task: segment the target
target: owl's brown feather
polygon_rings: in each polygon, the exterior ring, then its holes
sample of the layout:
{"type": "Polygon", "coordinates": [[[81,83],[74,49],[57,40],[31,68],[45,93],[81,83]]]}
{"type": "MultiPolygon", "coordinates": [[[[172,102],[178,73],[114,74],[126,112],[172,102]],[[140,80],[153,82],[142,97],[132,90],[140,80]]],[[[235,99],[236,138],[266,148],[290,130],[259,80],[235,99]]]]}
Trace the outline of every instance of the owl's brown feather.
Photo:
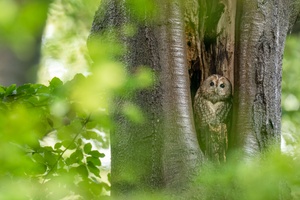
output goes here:
{"type": "Polygon", "coordinates": [[[227,139],[229,115],[232,108],[232,89],[230,81],[226,78],[222,76],[218,75],[212,75],[205,80],[198,90],[195,97],[194,102],[194,110],[196,129],[198,137],[200,147],[208,157],[214,160],[222,161],[225,158],[226,161],[225,151],[227,150],[227,139]]]}

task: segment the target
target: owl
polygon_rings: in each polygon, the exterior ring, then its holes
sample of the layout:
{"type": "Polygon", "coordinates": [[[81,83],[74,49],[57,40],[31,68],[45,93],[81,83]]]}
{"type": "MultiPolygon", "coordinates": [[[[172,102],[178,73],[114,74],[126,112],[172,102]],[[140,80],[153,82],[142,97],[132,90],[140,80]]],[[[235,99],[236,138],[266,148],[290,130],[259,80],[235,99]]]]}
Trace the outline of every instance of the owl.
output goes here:
{"type": "Polygon", "coordinates": [[[201,149],[204,153],[206,157],[212,160],[220,163],[226,161],[226,153],[228,145],[228,139],[229,119],[231,114],[232,106],[232,87],[230,81],[226,77],[214,74],[210,76],[205,80],[197,91],[194,100],[194,111],[195,123],[199,144],[201,149]]]}

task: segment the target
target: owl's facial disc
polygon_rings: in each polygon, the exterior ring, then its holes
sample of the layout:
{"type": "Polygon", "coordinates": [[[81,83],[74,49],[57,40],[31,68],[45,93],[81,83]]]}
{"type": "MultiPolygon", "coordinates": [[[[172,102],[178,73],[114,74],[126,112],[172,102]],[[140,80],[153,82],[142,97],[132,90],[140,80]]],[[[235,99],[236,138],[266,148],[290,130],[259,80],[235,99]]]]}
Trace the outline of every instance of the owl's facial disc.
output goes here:
{"type": "Polygon", "coordinates": [[[226,87],[225,89],[226,86],[223,82],[222,80],[219,80],[218,86],[216,87],[216,91],[219,95],[223,95],[225,92],[226,87]]]}

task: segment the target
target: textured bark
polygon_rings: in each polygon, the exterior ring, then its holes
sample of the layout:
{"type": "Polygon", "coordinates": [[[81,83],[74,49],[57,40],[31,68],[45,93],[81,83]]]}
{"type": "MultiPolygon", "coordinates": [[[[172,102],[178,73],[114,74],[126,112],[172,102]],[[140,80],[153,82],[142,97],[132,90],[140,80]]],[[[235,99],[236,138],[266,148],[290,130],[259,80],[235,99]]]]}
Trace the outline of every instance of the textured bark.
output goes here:
{"type": "MultiPolygon", "coordinates": [[[[145,14],[145,20],[140,23],[134,23],[134,17],[129,13],[133,13],[130,7],[126,7],[126,1],[106,1],[97,12],[93,25],[89,42],[97,41],[96,37],[111,27],[121,30],[123,25],[129,22],[137,26],[137,33],[132,37],[126,37],[119,31],[120,37],[127,49],[127,53],[122,59],[130,72],[134,72],[137,67],[141,65],[149,66],[157,75],[157,85],[150,90],[141,91],[131,95],[130,100],[118,100],[118,108],[128,101],[142,108],[147,121],[140,125],[134,124],[117,113],[117,125],[111,136],[111,146],[112,152],[111,173],[112,195],[116,196],[128,193],[153,191],[165,188],[178,192],[183,191],[193,179],[201,161],[202,155],[198,145],[194,128],[189,87],[188,71],[186,67],[186,55],[182,9],[180,1],[171,1],[157,2],[159,15],[158,22],[148,21],[145,14]]],[[[93,59],[97,60],[96,55],[92,51],[93,59]]]]}
{"type": "Polygon", "coordinates": [[[200,7],[200,14],[199,18],[200,22],[199,32],[200,36],[199,40],[200,52],[200,68],[202,72],[202,80],[205,80],[209,75],[217,73],[226,77],[233,83],[234,48],[235,28],[235,17],[236,1],[224,0],[215,1],[203,0],[199,0],[200,7]]]}
{"type": "Polygon", "coordinates": [[[189,0],[186,4],[186,12],[185,16],[186,26],[186,33],[188,49],[188,57],[190,65],[190,72],[192,81],[192,85],[191,87],[193,95],[202,81],[212,74],[218,74],[227,77],[232,84],[234,81],[233,71],[234,73],[235,33],[236,1],[237,0],[219,0],[215,1],[207,0],[189,0]]]}
{"type": "Polygon", "coordinates": [[[279,148],[281,127],[280,128],[281,118],[280,100],[281,98],[281,81],[282,61],[285,39],[291,24],[295,19],[295,12],[290,8],[295,8],[292,1],[279,0],[277,1],[260,1],[244,0],[238,2],[237,33],[236,57],[235,72],[234,113],[232,137],[234,146],[242,149],[246,156],[253,156],[270,146],[273,142],[277,143],[279,148]]]}
{"type": "MultiPolygon", "coordinates": [[[[163,183],[162,179],[161,156],[162,137],[161,133],[162,127],[162,117],[160,113],[162,109],[162,91],[160,83],[150,91],[142,91],[136,94],[131,94],[129,99],[123,100],[118,98],[115,109],[120,111],[126,102],[130,102],[140,106],[148,119],[144,124],[134,124],[120,114],[122,113],[115,113],[116,117],[117,125],[115,129],[111,134],[111,152],[112,156],[111,163],[111,179],[112,189],[111,187],[112,196],[117,196],[127,194],[129,195],[134,192],[146,192],[155,190],[156,188],[160,188],[163,183]]],[[[153,71],[159,72],[161,69],[157,52],[157,40],[154,36],[153,30],[145,24],[137,27],[138,30],[135,36],[131,38],[126,38],[121,31],[117,31],[121,40],[122,40],[128,51],[125,56],[121,59],[132,73],[138,66],[143,65],[151,66],[153,71]]],[[[97,36],[113,29],[117,30],[121,30],[124,25],[132,20],[129,12],[127,12],[124,2],[116,1],[104,1],[97,13],[93,24],[89,42],[91,46],[97,45],[97,36]]],[[[91,54],[97,56],[96,52],[91,52],[91,54]]],[[[97,61],[97,57],[93,57],[93,60],[97,61]]],[[[90,46],[89,51],[93,51],[90,46]]]]}

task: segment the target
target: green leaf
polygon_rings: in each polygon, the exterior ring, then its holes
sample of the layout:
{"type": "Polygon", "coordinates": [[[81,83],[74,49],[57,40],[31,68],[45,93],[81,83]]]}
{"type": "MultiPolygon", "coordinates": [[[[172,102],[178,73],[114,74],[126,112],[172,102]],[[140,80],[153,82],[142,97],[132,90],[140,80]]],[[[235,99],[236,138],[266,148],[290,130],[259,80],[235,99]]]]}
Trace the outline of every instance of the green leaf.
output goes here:
{"type": "Polygon", "coordinates": [[[92,173],[98,177],[100,177],[100,172],[99,168],[95,166],[93,162],[88,162],[87,166],[90,172],[92,173]]]}
{"type": "Polygon", "coordinates": [[[32,87],[36,90],[36,94],[46,94],[50,95],[50,91],[49,87],[46,86],[41,84],[36,84],[32,87]]]}
{"type": "Polygon", "coordinates": [[[82,151],[80,149],[76,150],[73,154],[72,153],[70,157],[76,158],[78,161],[82,161],[83,157],[84,157],[82,151]]]}
{"type": "Polygon", "coordinates": [[[76,170],[81,176],[86,177],[88,176],[88,171],[86,167],[87,166],[81,165],[80,166],[76,168],[76,170]]]}
{"type": "Polygon", "coordinates": [[[50,96],[46,95],[33,95],[35,96],[31,95],[33,96],[27,96],[29,97],[25,100],[31,103],[36,106],[48,106],[48,101],[50,100],[50,96]]]}
{"type": "Polygon", "coordinates": [[[72,123],[59,129],[57,134],[58,138],[59,139],[63,141],[66,140],[72,140],[76,134],[82,131],[82,125],[80,120],[76,119],[71,122],[72,123]]]}
{"type": "Polygon", "coordinates": [[[35,93],[35,89],[33,87],[32,89],[32,84],[26,84],[22,85],[16,88],[17,95],[18,94],[29,94],[33,95],[35,93]]]}
{"type": "Polygon", "coordinates": [[[83,143],[81,138],[78,138],[77,142],[78,146],[81,146],[82,144],[83,143]]]}
{"type": "Polygon", "coordinates": [[[62,141],[62,145],[66,148],[70,149],[68,150],[73,150],[77,148],[77,147],[76,143],[72,140],[64,140],[66,141],[62,141]]]}
{"type": "Polygon", "coordinates": [[[101,162],[99,158],[92,157],[87,157],[86,159],[88,164],[89,162],[94,164],[96,166],[101,166],[101,162]]]}
{"type": "Polygon", "coordinates": [[[68,165],[76,164],[81,164],[83,159],[83,155],[82,151],[78,149],[79,150],[77,150],[71,154],[69,158],[66,159],[67,166],[68,165]]]}
{"type": "Polygon", "coordinates": [[[33,153],[32,159],[33,157],[34,161],[41,164],[45,162],[43,161],[45,161],[43,156],[39,153],[35,153],[34,155],[33,153]]]}
{"type": "Polygon", "coordinates": [[[63,83],[59,78],[55,77],[50,81],[50,87],[55,88],[60,87],[64,84],[63,83]]]}
{"type": "Polygon", "coordinates": [[[96,127],[97,126],[97,122],[95,121],[91,121],[87,123],[86,126],[87,129],[92,129],[96,127]]]}
{"type": "Polygon", "coordinates": [[[91,153],[92,148],[92,144],[90,143],[88,143],[84,145],[84,152],[88,154],[90,151],[91,153]]]}
{"type": "Polygon", "coordinates": [[[77,160],[74,160],[69,157],[70,158],[66,158],[65,162],[67,166],[68,165],[69,166],[77,162],[75,161],[77,160]]]}
{"type": "Polygon", "coordinates": [[[109,182],[111,182],[111,173],[108,173],[107,176],[109,182]]]}
{"type": "MultiPolygon", "coordinates": [[[[94,182],[93,180],[89,186],[90,189],[93,193],[93,195],[101,195],[102,191],[102,185],[97,182],[94,182]]],[[[96,172],[92,174],[95,174],[98,178],[99,176],[100,170],[97,176],[95,173],[97,173],[97,171],[94,171],[96,172]]]]}
{"type": "Polygon", "coordinates": [[[16,89],[16,84],[12,84],[12,85],[7,87],[6,90],[5,96],[6,94],[6,96],[14,94],[14,93],[16,89]]]}
{"type": "Polygon", "coordinates": [[[60,149],[62,147],[62,143],[59,142],[55,144],[54,149],[60,149]]]}
{"type": "Polygon", "coordinates": [[[82,134],[84,138],[85,137],[87,139],[98,139],[98,134],[96,132],[92,131],[86,131],[82,134]]]}
{"type": "Polygon", "coordinates": [[[0,95],[1,95],[5,94],[6,90],[5,91],[5,87],[1,86],[0,87],[0,95]]]}
{"type": "Polygon", "coordinates": [[[52,152],[48,151],[45,151],[44,154],[44,158],[46,162],[47,164],[48,162],[48,165],[52,166],[57,162],[58,156],[52,152]]]}
{"type": "Polygon", "coordinates": [[[100,156],[101,158],[105,157],[105,154],[98,152],[100,151],[94,150],[93,151],[89,151],[91,152],[87,153],[93,157],[99,158],[100,156]]]}

